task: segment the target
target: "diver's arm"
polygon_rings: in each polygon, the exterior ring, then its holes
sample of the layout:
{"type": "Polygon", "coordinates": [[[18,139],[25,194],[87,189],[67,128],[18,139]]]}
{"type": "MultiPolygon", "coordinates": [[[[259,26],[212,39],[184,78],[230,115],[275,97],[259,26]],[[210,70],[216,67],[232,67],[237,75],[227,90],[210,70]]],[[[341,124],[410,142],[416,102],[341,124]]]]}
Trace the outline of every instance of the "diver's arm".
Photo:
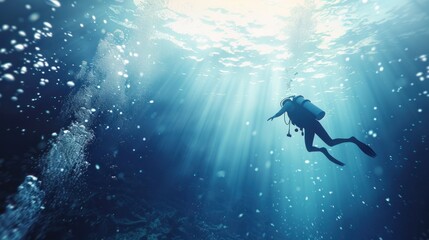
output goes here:
{"type": "Polygon", "coordinates": [[[274,115],[267,120],[268,121],[270,121],[282,115],[286,112],[291,109],[292,105],[293,104],[289,101],[286,101],[286,102],[282,108],[274,115]]]}

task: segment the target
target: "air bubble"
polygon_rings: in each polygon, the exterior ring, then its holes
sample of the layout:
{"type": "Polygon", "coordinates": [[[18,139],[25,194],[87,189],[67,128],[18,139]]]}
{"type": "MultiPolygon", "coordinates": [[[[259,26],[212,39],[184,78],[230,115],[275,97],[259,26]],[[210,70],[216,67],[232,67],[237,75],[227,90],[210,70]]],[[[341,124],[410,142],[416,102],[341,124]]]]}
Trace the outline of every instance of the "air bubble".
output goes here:
{"type": "Polygon", "coordinates": [[[48,22],[43,22],[44,25],[49,28],[52,28],[52,25],[48,22]]]}
{"type": "Polygon", "coordinates": [[[76,84],[72,81],[68,81],[67,84],[68,87],[74,87],[75,85],[76,84]]]}
{"type": "Polygon", "coordinates": [[[15,77],[11,74],[9,73],[7,73],[3,75],[2,78],[3,79],[7,80],[8,81],[15,81],[15,77]]]}
{"type": "Polygon", "coordinates": [[[17,44],[14,46],[17,51],[23,51],[25,48],[26,47],[22,44],[17,44]]]}
{"type": "Polygon", "coordinates": [[[58,8],[61,7],[61,3],[57,0],[46,0],[46,3],[51,6],[54,7],[58,8]]]}
{"type": "Polygon", "coordinates": [[[29,18],[29,21],[33,22],[37,22],[35,21],[39,20],[40,16],[40,14],[36,12],[29,15],[31,16],[27,17],[29,18]]]}
{"type": "Polygon", "coordinates": [[[35,33],[34,36],[34,38],[38,40],[41,39],[41,34],[39,33],[35,33]]]}
{"type": "Polygon", "coordinates": [[[5,71],[9,69],[11,66],[12,68],[12,64],[10,63],[5,63],[1,65],[1,68],[5,71]]]}

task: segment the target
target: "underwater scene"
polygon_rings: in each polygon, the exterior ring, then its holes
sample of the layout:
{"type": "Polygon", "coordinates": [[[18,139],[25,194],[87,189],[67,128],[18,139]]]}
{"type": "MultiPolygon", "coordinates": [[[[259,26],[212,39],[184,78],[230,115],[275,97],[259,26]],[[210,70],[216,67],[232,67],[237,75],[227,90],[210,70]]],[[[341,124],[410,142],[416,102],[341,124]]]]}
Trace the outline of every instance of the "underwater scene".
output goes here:
{"type": "Polygon", "coordinates": [[[296,239],[429,239],[429,0],[419,0],[116,0],[0,0],[0,240],[37,239],[171,239],[175,240],[296,239]]]}

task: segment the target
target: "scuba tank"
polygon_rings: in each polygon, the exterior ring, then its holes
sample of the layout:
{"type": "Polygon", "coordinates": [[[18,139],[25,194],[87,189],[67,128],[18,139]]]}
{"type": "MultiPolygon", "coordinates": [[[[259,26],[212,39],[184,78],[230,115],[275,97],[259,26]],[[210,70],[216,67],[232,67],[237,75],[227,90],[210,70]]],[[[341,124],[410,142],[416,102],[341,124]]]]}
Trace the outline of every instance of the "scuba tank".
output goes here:
{"type": "MultiPolygon", "coordinates": [[[[309,113],[309,117],[313,117],[317,120],[321,120],[325,115],[325,112],[315,105],[309,100],[304,98],[301,94],[297,96],[293,95],[285,98],[280,102],[281,108],[287,101],[291,101],[298,105],[297,107],[303,107],[301,108],[306,110],[305,111],[309,113]]],[[[287,135],[289,137],[291,137],[290,130],[291,124],[291,120],[289,119],[288,123],[286,120],[286,113],[284,113],[284,121],[286,125],[289,125],[289,127],[287,135]]],[[[303,135],[303,131],[301,127],[300,126],[301,131],[301,135],[303,135]]],[[[299,131],[295,128],[295,132],[299,131]]]]}
{"type": "Polygon", "coordinates": [[[301,95],[297,96],[295,96],[293,97],[293,101],[297,103],[297,104],[301,106],[305,109],[309,111],[315,118],[315,119],[320,120],[325,116],[325,112],[311,102],[310,100],[306,99],[301,95]]]}

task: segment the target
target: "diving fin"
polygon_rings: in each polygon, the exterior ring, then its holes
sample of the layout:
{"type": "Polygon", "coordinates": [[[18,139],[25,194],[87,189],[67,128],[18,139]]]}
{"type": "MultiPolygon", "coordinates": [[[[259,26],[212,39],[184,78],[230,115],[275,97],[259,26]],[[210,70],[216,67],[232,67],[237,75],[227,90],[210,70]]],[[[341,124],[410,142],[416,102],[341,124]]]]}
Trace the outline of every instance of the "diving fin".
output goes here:
{"type": "Polygon", "coordinates": [[[359,147],[361,151],[365,153],[367,155],[374,158],[375,156],[376,158],[376,154],[375,152],[371,147],[364,143],[358,140],[354,137],[352,137],[353,142],[359,147]]]}

